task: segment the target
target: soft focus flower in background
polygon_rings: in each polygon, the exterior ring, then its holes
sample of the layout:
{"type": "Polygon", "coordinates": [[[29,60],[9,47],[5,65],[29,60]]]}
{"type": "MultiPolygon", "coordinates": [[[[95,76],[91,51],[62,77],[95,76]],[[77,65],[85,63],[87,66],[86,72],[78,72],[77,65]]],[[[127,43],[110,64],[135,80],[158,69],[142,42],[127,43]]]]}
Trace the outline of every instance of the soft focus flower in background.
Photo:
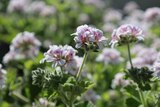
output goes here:
{"type": "Polygon", "coordinates": [[[105,23],[119,23],[117,22],[122,20],[122,13],[120,11],[113,9],[108,9],[105,13],[103,19],[105,23]]]}
{"type": "MultiPolygon", "coordinates": [[[[158,51],[153,48],[149,48],[141,47],[141,45],[139,46],[140,45],[136,46],[135,49],[134,47],[132,51],[136,56],[136,57],[132,59],[133,66],[139,68],[146,66],[147,67],[150,69],[151,69],[158,56],[158,51]],[[137,47],[137,50],[136,48],[137,47]]],[[[130,67],[129,61],[127,64],[127,68],[131,68],[130,67]]]]}
{"type": "Polygon", "coordinates": [[[149,22],[149,21],[153,21],[158,20],[160,19],[160,8],[158,7],[151,7],[153,8],[149,8],[145,11],[144,18],[145,20],[149,22]]]}
{"type": "Polygon", "coordinates": [[[132,1],[131,1],[127,3],[126,3],[123,10],[125,11],[123,12],[126,12],[128,14],[132,13],[134,11],[139,8],[138,4],[136,2],[132,1]]]}
{"type": "Polygon", "coordinates": [[[118,64],[123,61],[123,59],[120,55],[120,52],[115,49],[108,48],[104,48],[102,51],[102,53],[100,53],[96,59],[96,61],[101,62],[105,62],[103,63],[107,65],[108,64],[118,64]]]}
{"type": "Polygon", "coordinates": [[[154,76],[159,77],[160,77],[160,58],[158,58],[153,65],[154,75],[154,76]]]}
{"type": "Polygon", "coordinates": [[[16,36],[12,41],[12,43],[11,43],[9,52],[5,55],[3,59],[4,63],[7,63],[12,60],[16,60],[28,58],[32,58],[36,56],[36,54],[37,56],[39,52],[39,48],[41,44],[41,43],[34,35],[34,33],[32,33],[25,31],[26,32],[18,33],[16,36]]]}
{"type": "Polygon", "coordinates": [[[112,83],[111,87],[114,89],[120,87],[124,87],[128,85],[129,85],[130,81],[129,83],[129,80],[125,80],[124,78],[125,74],[123,73],[117,73],[112,81],[112,83]]]}
{"type": "Polygon", "coordinates": [[[74,39],[76,43],[76,48],[85,48],[87,47],[88,49],[88,45],[90,48],[90,44],[94,49],[101,49],[108,44],[106,44],[107,38],[105,38],[102,31],[98,29],[91,27],[87,25],[82,25],[78,27],[75,34],[74,32],[72,35],[75,35],[74,39]]]}
{"type": "Polygon", "coordinates": [[[28,7],[26,11],[28,12],[26,13],[36,14],[42,16],[48,16],[53,15],[56,11],[55,7],[53,6],[46,5],[44,1],[33,1],[28,7]]]}
{"type": "Polygon", "coordinates": [[[112,46],[113,47],[115,47],[113,46],[117,44],[120,45],[130,43],[136,41],[143,40],[144,38],[143,31],[137,26],[132,25],[128,24],[123,24],[125,25],[122,25],[117,29],[114,30],[112,34],[112,39],[110,43],[112,46]]]}
{"type": "Polygon", "coordinates": [[[0,89],[6,88],[5,87],[5,82],[6,76],[5,78],[6,70],[2,69],[2,65],[0,63],[0,89]]]}
{"type": "Polygon", "coordinates": [[[28,6],[30,2],[30,0],[10,0],[7,11],[11,13],[14,12],[25,12],[28,7],[28,6]]]}

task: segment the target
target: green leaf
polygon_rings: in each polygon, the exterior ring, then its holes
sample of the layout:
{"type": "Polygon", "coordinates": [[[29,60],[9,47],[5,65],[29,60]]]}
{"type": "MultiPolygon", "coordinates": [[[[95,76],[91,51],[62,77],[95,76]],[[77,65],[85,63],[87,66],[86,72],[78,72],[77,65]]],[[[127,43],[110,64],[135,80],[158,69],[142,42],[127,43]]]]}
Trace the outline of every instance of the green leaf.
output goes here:
{"type": "Polygon", "coordinates": [[[140,103],[136,101],[136,100],[132,98],[128,98],[127,100],[126,98],[126,103],[127,107],[137,107],[141,104],[140,103]]]}

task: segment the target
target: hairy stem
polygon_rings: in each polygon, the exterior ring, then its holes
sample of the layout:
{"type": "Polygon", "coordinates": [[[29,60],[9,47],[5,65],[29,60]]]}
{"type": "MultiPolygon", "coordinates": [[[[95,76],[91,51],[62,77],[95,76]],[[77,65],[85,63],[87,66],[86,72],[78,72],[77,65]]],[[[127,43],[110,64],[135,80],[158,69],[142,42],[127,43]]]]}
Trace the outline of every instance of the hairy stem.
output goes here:
{"type": "MultiPolygon", "coordinates": [[[[144,107],[147,107],[147,104],[142,91],[138,86],[138,92],[140,97],[141,103],[142,103],[144,107]]],[[[132,71],[133,70],[133,66],[131,56],[130,48],[130,44],[128,42],[127,44],[128,54],[129,60],[131,67],[132,71]]]]}
{"type": "Polygon", "coordinates": [[[128,42],[127,44],[128,54],[130,64],[132,69],[133,69],[133,66],[131,58],[130,46],[128,42]]]}

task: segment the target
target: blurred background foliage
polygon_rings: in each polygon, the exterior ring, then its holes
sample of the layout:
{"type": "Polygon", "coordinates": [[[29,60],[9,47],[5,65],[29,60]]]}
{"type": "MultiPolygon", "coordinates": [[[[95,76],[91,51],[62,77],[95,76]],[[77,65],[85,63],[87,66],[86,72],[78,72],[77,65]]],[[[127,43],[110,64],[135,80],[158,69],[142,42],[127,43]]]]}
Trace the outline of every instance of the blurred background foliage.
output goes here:
{"type": "MultiPolygon", "coordinates": [[[[7,75],[7,83],[8,87],[3,94],[4,96],[3,101],[0,105],[2,107],[20,107],[24,106],[26,107],[31,106],[33,102],[38,102],[38,98],[45,95],[47,93],[41,93],[41,89],[36,86],[32,85],[31,75],[31,71],[39,67],[45,68],[45,64],[40,65],[39,62],[43,57],[43,53],[47,50],[49,45],[53,44],[62,45],[68,44],[74,47],[75,44],[71,35],[75,31],[77,26],[84,24],[93,25],[101,29],[104,23],[103,18],[106,10],[110,8],[114,8],[120,10],[124,8],[125,4],[132,0],[101,0],[104,2],[100,4],[85,3],[84,0],[43,0],[46,4],[55,8],[55,12],[53,14],[45,16],[37,14],[30,14],[18,11],[16,12],[8,12],[7,9],[10,0],[0,0],[0,63],[2,63],[3,56],[9,51],[9,46],[13,38],[20,32],[27,31],[34,32],[36,37],[42,42],[41,51],[39,55],[33,60],[29,59],[17,62],[10,65],[3,65],[9,73],[7,75]]],[[[102,63],[95,62],[95,58],[97,55],[97,53],[93,53],[89,55],[88,60],[86,71],[90,73],[93,77],[93,81],[95,81],[95,85],[94,90],[98,96],[102,97],[95,103],[97,107],[122,107],[125,102],[125,97],[124,93],[119,90],[112,90],[111,85],[112,80],[115,74],[125,68],[126,62],[116,65],[110,65],[106,66],[102,63]]],[[[160,6],[160,0],[133,0],[138,4],[140,8],[144,10],[150,7],[156,6],[160,6]]],[[[159,25],[155,25],[151,31],[159,36],[160,36],[159,25]]],[[[122,57],[127,58],[126,56],[125,47],[121,47],[117,49],[122,52],[122,57]]],[[[105,36],[109,39],[111,32],[104,32],[105,36]]],[[[79,54],[81,57],[83,53],[81,50],[79,54]]],[[[60,102],[57,102],[58,105],[63,107],[60,102]]],[[[83,103],[80,107],[87,107],[83,103]]],[[[146,45],[150,43],[150,41],[146,41],[146,45]]],[[[33,0],[34,2],[39,0],[33,0]]]]}

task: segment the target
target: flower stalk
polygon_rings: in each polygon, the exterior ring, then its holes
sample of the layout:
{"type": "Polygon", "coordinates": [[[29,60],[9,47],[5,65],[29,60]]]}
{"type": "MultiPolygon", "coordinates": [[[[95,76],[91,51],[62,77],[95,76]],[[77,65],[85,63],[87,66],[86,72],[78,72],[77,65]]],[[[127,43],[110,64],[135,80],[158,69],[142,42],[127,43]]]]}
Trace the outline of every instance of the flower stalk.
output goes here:
{"type": "Polygon", "coordinates": [[[88,55],[88,52],[86,50],[83,58],[83,61],[78,71],[76,76],[77,80],[78,80],[83,68],[83,67],[88,55]]]}
{"type": "MultiPolygon", "coordinates": [[[[138,86],[138,92],[140,97],[141,103],[142,103],[144,107],[148,107],[145,99],[142,91],[138,86]]],[[[130,46],[129,42],[127,42],[127,47],[129,60],[131,67],[132,71],[133,69],[133,65],[131,57],[130,46]]]]}
{"type": "Polygon", "coordinates": [[[133,66],[131,56],[130,48],[130,44],[128,42],[127,44],[128,54],[129,60],[131,67],[132,70],[133,68],[133,66]]]}

